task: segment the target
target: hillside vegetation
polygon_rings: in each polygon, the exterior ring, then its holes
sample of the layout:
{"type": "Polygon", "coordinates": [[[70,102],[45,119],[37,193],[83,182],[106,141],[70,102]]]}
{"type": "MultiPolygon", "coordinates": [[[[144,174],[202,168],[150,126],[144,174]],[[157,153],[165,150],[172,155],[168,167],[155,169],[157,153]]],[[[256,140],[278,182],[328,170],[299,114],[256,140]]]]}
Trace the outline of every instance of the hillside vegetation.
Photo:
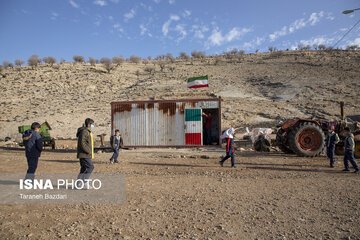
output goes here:
{"type": "Polygon", "coordinates": [[[160,99],[211,97],[221,96],[223,100],[222,107],[222,127],[271,126],[278,120],[293,117],[309,117],[334,118],[339,115],[339,102],[344,101],[346,105],[346,114],[360,114],[360,51],[332,51],[296,51],[250,54],[240,54],[209,57],[203,56],[188,58],[149,60],[120,61],[116,64],[108,63],[105,58],[101,63],[78,61],[74,63],[49,63],[31,67],[27,66],[8,67],[1,72],[0,127],[0,138],[17,136],[17,126],[35,121],[48,121],[53,129],[52,134],[56,137],[75,138],[76,130],[87,116],[93,118],[97,123],[96,134],[110,133],[110,102],[139,99],[144,100],[151,98],[160,99]],[[210,87],[196,90],[186,88],[186,78],[208,74],[210,87]]]}

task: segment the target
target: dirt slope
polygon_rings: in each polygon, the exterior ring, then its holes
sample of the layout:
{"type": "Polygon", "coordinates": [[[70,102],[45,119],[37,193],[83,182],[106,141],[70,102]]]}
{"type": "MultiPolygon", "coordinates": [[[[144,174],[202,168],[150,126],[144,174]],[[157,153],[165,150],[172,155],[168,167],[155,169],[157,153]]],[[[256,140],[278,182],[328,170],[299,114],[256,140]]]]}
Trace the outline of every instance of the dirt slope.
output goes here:
{"type": "Polygon", "coordinates": [[[299,52],[269,53],[246,55],[240,61],[223,59],[220,62],[214,58],[208,58],[201,60],[177,61],[166,65],[165,71],[161,72],[158,64],[153,61],[147,65],[143,63],[137,64],[126,62],[108,74],[100,63],[93,67],[88,64],[78,64],[66,63],[53,67],[42,65],[33,70],[29,66],[18,69],[7,69],[2,73],[6,76],[0,80],[0,129],[0,139],[7,136],[16,137],[18,125],[47,120],[53,128],[53,135],[57,137],[74,137],[76,128],[80,126],[86,117],[93,117],[97,124],[96,134],[110,132],[110,101],[156,98],[161,99],[219,96],[223,97],[223,126],[248,126],[261,125],[273,126],[275,120],[296,116],[312,116],[332,118],[339,114],[338,102],[342,100],[346,102],[346,114],[360,114],[360,52],[332,51],[334,52],[299,52]],[[185,78],[209,74],[210,87],[206,89],[192,90],[186,88],[185,78]],[[154,75],[148,74],[144,69],[149,66],[157,68],[154,75]],[[170,71],[170,66],[174,66],[174,72],[170,71]]]}

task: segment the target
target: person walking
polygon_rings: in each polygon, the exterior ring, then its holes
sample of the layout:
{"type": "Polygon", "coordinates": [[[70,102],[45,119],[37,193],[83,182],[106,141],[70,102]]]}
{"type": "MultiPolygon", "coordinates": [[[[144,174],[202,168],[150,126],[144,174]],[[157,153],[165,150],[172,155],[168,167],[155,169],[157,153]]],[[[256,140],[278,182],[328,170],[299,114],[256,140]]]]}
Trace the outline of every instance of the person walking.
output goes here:
{"type": "Polygon", "coordinates": [[[94,120],[87,118],[83,127],[79,128],[76,135],[78,139],[77,148],[77,158],[79,158],[80,162],[80,172],[78,176],[78,179],[84,180],[89,178],[94,168],[94,167],[92,159],[94,159],[94,140],[92,131],[94,128],[94,120]]]}
{"type": "Polygon", "coordinates": [[[335,126],[331,126],[326,139],[325,141],[326,147],[326,155],[330,162],[330,167],[333,168],[334,168],[336,163],[335,154],[335,145],[340,141],[339,137],[337,133],[335,133],[335,126]]]}
{"type": "Polygon", "coordinates": [[[344,129],[344,133],[346,137],[344,143],[344,167],[343,171],[345,172],[349,172],[349,160],[355,170],[354,173],[359,173],[359,168],[355,159],[354,155],[355,145],[354,140],[354,136],[350,131],[349,127],[345,127],[344,129]]]}
{"type": "Polygon", "coordinates": [[[115,130],[115,134],[110,137],[110,142],[113,152],[113,154],[111,158],[110,157],[110,162],[111,164],[116,163],[118,163],[118,159],[120,150],[123,146],[123,140],[121,136],[120,131],[121,130],[117,129],[115,130]]]}
{"type": "Polygon", "coordinates": [[[41,155],[41,153],[43,149],[43,140],[40,134],[39,133],[41,125],[37,122],[33,122],[30,130],[26,130],[23,134],[23,141],[25,148],[25,153],[27,160],[28,167],[25,179],[29,179],[33,180],[34,179],[36,170],[38,165],[38,161],[41,155]]]}
{"type": "Polygon", "coordinates": [[[234,128],[229,128],[229,129],[224,132],[224,134],[220,137],[223,139],[225,139],[226,143],[226,154],[219,163],[221,163],[220,164],[222,168],[224,163],[227,159],[231,158],[231,166],[232,168],[236,168],[235,149],[234,139],[234,135],[235,131],[234,128]]]}

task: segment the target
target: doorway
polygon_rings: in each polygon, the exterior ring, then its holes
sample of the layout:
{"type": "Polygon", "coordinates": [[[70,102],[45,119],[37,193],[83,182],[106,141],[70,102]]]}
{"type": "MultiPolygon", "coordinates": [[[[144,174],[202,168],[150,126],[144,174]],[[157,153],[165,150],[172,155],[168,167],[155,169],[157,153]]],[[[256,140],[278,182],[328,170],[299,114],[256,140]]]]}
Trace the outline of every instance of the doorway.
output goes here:
{"type": "Polygon", "coordinates": [[[219,145],[220,143],[219,135],[220,129],[220,122],[219,109],[203,109],[203,137],[203,145],[219,145]]]}

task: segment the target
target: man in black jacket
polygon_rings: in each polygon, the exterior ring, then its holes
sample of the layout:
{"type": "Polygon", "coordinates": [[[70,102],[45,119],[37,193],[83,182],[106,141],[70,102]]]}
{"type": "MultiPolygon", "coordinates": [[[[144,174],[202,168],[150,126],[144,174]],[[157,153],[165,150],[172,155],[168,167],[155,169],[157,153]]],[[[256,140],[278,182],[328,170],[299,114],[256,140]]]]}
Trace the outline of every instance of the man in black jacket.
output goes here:
{"type": "Polygon", "coordinates": [[[35,172],[37,168],[39,159],[43,148],[43,141],[41,136],[39,133],[41,125],[37,122],[33,122],[31,126],[31,130],[28,130],[23,133],[23,141],[25,148],[25,152],[27,160],[28,166],[27,175],[26,173],[25,179],[34,179],[35,172]]]}
{"type": "Polygon", "coordinates": [[[345,172],[349,172],[349,160],[355,170],[354,173],[359,173],[359,168],[355,159],[354,154],[355,147],[354,138],[353,134],[351,133],[349,128],[345,126],[344,131],[346,137],[344,141],[344,167],[343,171],[345,172]]]}
{"type": "Polygon", "coordinates": [[[78,179],[83,179],[81,180],[87,179],[89,178],[94,168],[94,166],[92,160],[94,157],[94,140],[92,132],[92,130],[94,127],[94,122],[91,118],[87,118],[83,127],[79,128],[76,135],[78,139],[77,148],[77,158],[79,158],[80,162],[80,167],[81,165],[79,176],[78,174],[78,179]]]}

